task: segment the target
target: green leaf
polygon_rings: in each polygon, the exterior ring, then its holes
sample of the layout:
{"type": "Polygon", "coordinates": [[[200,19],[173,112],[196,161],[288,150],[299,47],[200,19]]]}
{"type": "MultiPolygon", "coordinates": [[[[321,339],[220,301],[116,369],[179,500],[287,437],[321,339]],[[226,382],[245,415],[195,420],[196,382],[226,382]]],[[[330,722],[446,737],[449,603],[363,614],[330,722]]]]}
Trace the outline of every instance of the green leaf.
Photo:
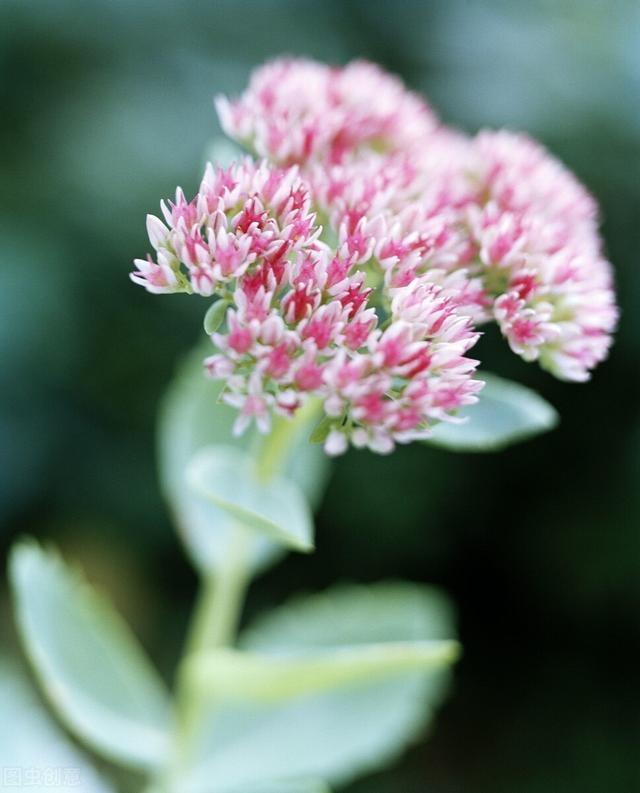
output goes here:
{"type": "Polygon", "coordinates": [[[316,444],[323,443],[327,438],[335,420],[328,416],[324,416],[313,429],[309,438],[310,443],[316,444]]]}
{"type": "MultiPolygon", "coordinates": [[[[221,385],[204,376],[202,360],[214,350],[209,342],[196,349],[180,368],[163,401],[159,419],[159,461],[162,487],[171,506],[180,535],[193,562],[204,571],[224,566],[235,519],[186,487],[184,475],[187,466],[198,450],[209,445],[221,444],[248,451],[257,447],[258,438],[255,429],[249,430],[239,438],[233,438],[232,427],[238,412],[219,400],[221,385]]],[[[322,449],[309,443],[307,438],[314,418],[310,415],[308,425],[296,425],[296,436],[289,440],[282,464],[283,475],[298,485],[313,506],[318,503],[327,481],[329,461],[322,449]]],[[[251,564],[254,569],[264,568],[282,554],[283,547],[264,538],[255,542],[251,564]]]]}
{"type": "Polygon", "coordinates": [[[83,793],[107,793],[110,789],[86,758],[64,734],[41,705],[24,676],[13,663],[5,659],[0,659],[0,702],[2,706],[2,717],[0,721],[0,773],[2,773],[2,791],[27,790],[31,793],[67,793],[71,790],[77,790],[83,793]]]}
{"type": "Polygon", "coordinates": [[[296,599],[255,623],[241,638],[241,648],[249,654],[243,657],[232,652],[193,661],[192,671],[208,685],[213,701],[205,721],[189,791],[205,793],[207,781],[223,786],[235,779],[238,784],[288,776],[319,777],[340,785],[363,772],[385,766],[419,734],[444,696],[449,673],[442,666],[454,659],[456,643],[448,641],[453,634],[451,612],[445,599],[433,590],[404,582],[366,586],[338,587],[319,595],[296,599]]]}
{"type": "Polygon", "coordinates": [[[474,452],[497,451],[508,446],[553,429],[558,424],[558,415],[554,408],[535,392],[521,385],[490,374],[479,373],[479,378],[487,383],[480,393],[478,403],[460,410],[459,416],[466,419],[465,423],[458,424],[443,422],[435,427],[432,436],[426,442],[432,445],[456,451],[474,452]]]}
{"type": "Polygon", "coordinates": [[[18,627],[28,657],[51,705],[68,728],[96,751],[120,764],[143,769],[152,769],[165,760],[171,727],[169,696],[165,687],[128,627],[107,601],[92,589],[77,572],[68,568],[56,553],[44,550],[33,541],[23,541],[15,545],[10,555],[10,575],[18,627]]]}
{"type": "Polygon", "coordinates": [[[318,650],[312,653],[276,655],[223,648],[198,654],[189,660],[188,671],[194,687],[210,696],[222,698],[262,702],[278,702],[304,695],[321,693],[351,684],[397,676],[408,671],[437,669],[455,662],[459,653],[458,643],[450,640],[387,642],[318,650]]]}
{"type": "Polygon", "coordinates": [[[217,299],[209,308],[206,313],[204,319],[203,324],[206,334],[214,334],[220,327],[225,318],[226,312],[230,304],[227,300],[221,299],[217,299]]]}
{"type": "Polygon", "coordinates": [[[313,551],[313,526],[312,517],[303,495],[293,483],[278,476],[264,484],[257,479],[253,460],[249,455],[237,449],[223,446],[209,446],[198,451],[188,466],[185,475],[187,483],[196,493],[209,501],[232,519],[282,545],[300,551],[313,551]]]}

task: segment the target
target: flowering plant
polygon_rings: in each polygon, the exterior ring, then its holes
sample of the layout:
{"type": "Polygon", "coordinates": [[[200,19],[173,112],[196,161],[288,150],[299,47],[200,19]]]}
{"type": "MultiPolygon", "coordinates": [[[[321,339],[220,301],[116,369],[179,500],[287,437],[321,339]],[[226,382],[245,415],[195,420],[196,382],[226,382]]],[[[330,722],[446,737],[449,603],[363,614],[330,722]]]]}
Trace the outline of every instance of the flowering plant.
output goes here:
{"type": "Polygon", "coordinates": [[[163,483],[185,545],[204,582],[172,700],[112,609],[65,569],[60,559],[30,544],[17,547],[11,564],[19,621],[28,654],[53,704],[73,732],[106,757],[145,772],[154,791],[215,791],[313,791],[385,763],[421,728],[443,696],[447,667],[458,655],[449,608],[440,593],[403,583],[338,589],[284,606],[245,632],[234,650],[242,599],[251,575],[275,560],[285,547],[308,552],[313,548],[311,508],[322,489],[328,458],[353,446],[387,454],[398,444],[420,441],[457,449],[489,450],[548,429],[555,423],[555,411],[525,387],[485,374],[470,354],[485,324],[495,322],[514,353],[565,380],[583,381],[608,352],[617,316],[610,267],[602,252],[595,202],[574,176],[537,143],[519,133],[485,131],[471,138],[442,124],[425,101],[374,65],[358,61],[340,69],[301,59],[284,59],[259,68],[239,100],[216,100],[221,126],[243,149],[232,163],[209,163],[197,194],[188,200],[182,191],[146,222],[154,256],[136,260],[132,280],[154,294],[184,292],[210,299],[203,323],[212,345],[204,357],[199,351],[173,384],[162,411],[160,452],[163,483]],[[58,607],[65,612],[65,631],[81,649],[82,660],[45,625],[58,607]]]}

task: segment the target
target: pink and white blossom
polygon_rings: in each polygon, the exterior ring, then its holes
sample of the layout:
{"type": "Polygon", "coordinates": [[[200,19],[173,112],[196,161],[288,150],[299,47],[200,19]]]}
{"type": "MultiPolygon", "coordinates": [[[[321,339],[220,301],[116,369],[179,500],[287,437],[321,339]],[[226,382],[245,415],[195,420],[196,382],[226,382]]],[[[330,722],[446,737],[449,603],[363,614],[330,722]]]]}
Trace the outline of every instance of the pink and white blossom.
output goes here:
{"type": "Polygon", "coordinates": [[[467,356],[485,322],[495,321],[514,352],[565,379],[581,381],[606,357],[617,317],[610,265],[602,252],[595,201],[571,173],[537,143],[517,133],[485,131],[472,138],[440,125],[427,103],[377,66],[361,61],[334,68],[301,58],[272,61],[254,73],[247,91],[236,101],[216,100],[221,123],[231,136],[265,159],[255,162],[248,158],[224,170],[209,164],[197,195],[189,201],[179,189],[174,202],[162,205],[163,220],[150,215],[146,225],[155,256],[137,260],[132,279],[152,293],[189,292],[225,300],[227,319],[212,339],[217,351],[204,362],[208,376],[225,381],[222,399],[239,410],[234,432],[243,432],[252,421],[266,433],[273,413],[290,417],[310,398],[321,399],[329,427],[325,443],[327,454],[341,454],[349,443],[385,454],[399,444],[426,437],[438,421],[455,421],[459,408],[474,403],[483,384],[474,376],[478,362],[467,356]]]}
{"type": "Polygon", "coordinates": [[[295,168],[281,169],[246,160],[225,170],[208,165],[198,193],[191,201],[187,201],[182,190],[177,189],[175,202],[161,203],[165,223],[156,217],[149,215],[147,223],[151,243],[156,250],[157,262],[136,260],[137,270],[131,278],[152,292],[191,292],[206,296],[218,293],[225,285],[248,273],[255,280],[264,280],[264,288],[270,288],[283,278],[291,253],[312,245],[318,234],[308,189],[295,168]],[[274,284],[267,284],[267,279],[275,279],[274,284]]]}
{"type": "Polygon", "coordinates": [[[515,352],[528,360],[537,360],[559,378],[579,381],[588,379],[591,370],[606,357],[617,318],[611,268],[603,253],[597,225],[597,208],[594,200],[573,175],[538,144],[525,136],[504,132],[482,132],[472,143],[476,164],[472,177],[477,185],[478,199],[469,215],[470,228],[488,295],[493,298],[492,314],[515,352]]]}
{"type": "Polygon", "coordinates": [[[317,160],[334,163],[339,162],[350,152],[364,147],[387,152],[401,150],[420,141],[436,127],[437,121],[433,112],[422,98],[406,89],[399,79],[385,72],[374,64],[364,61],[355,61],[344,67],[333,67],[303,58],[285,58],[270,62],[255,71],[246,90],[238,100],[230,101],[225,97],[218,97],[216,103],[221,123],[225,132],[251,149],[259,156],[286,165],[317,160]]]}

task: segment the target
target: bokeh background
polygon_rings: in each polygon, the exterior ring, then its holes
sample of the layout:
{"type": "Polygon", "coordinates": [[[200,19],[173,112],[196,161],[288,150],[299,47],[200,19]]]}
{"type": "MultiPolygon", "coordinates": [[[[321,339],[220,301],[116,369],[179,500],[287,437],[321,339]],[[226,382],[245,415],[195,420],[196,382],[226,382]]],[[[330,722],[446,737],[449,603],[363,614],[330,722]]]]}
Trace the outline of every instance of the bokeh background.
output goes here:
{"type": "MultiPolygon", "coordinates": [[[[200,338],[203,305],[196,299],[152,297],[127,281],[130,260],[148,250],[143,217],[179,184],[191,192],[197,187],[208,142],[219,132],[211,100],[214,93],[241,91],[253,66],[280,53],[302,54],[340,63],[359,56],[378,61],[427,94],[444,119],[471,132],[482,126],[527,129],[570,165],[600,199],[607,249],[616,268],[622,319],[613,355],[586,386],[563,384],[512,357],[492,331],[483,339],[480,354],[493,370],[537,389],[561,411],[562,424],[554,433],[493,456],[455,455],[414,445],[385,459],[353,451],[337,462],[318,519],[318,552],[311,557],[292,557],[257,580],[250,591],[249,615],[301,589],[315,591],[337,580],[369,581],[399,577],[439,584],[456,602],[465,651],[452,695],[431,738],[412,749],[395,767],[351,786],[348,793],[483,793],[595,793],[640,790],[640,379],[637,372],[640,352],[640,5],[630,0],[439,2],[360,0],[171,1],[95,0],[5,0],[0,5],[0,261],[0,540],[3,553],[20,532],[54,540],[108,590],[168,674],[176,658],[196,583],[173,533],[156,477],[154,426],[158,402],[181,356],[200,338]]],[[[15,643],[3,587],[0,624],[4,646],[15,643]]]]}

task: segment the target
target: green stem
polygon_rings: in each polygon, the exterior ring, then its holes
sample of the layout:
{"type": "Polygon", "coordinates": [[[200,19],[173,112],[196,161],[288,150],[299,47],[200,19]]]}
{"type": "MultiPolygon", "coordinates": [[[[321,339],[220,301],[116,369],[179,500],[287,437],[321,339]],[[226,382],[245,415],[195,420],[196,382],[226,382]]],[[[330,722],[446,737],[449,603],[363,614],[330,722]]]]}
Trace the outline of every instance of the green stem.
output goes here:
{"type": "Polygon", "coordinates": [[[219,647],[230,645],[234,642],[246,590],[250,578],[248,560],[251,547],[251,538],[248,530],[238,522],[232,528],[227,558],[224,567],[203,576],[200,592],[189,631],[184,655],[179,668],[176,702],[177,718],[176,754],[171,772],[173,781],[170,791],[175,786],[183,771],[188,765],[194,741],[200,727],[203,715],[203,699],[198,691],[194,690],[184,672],[184,660],[193,654],[219,647]]]}
{"type": "MultiPolygon", "coordinates": [[[[200,592],[189,630],[183,658],[178,671],[176,702],[177,731],[176,736],[176,752],[170,774],[169,791],[176,787],[189,760],[203,715],[203,696],[191,686],[185,671],[185,659],[194,654],[218,647],[230,646],[234,643],[246,591],[250,578],[250,560],[252,541],[250,530],[237,522],[232,529],[225,564],[203,575],[200,592]]],[[[293,420],[276,419],[271,433],[262,439],[254,454],[256,476],[261,483],[266,483],[281,471],[290,448],[297,442],[300,432],[307,427],[314,414],[319,410],[320,400],[310,400],[297,413],[293,420]]]]}
{"type": "Polygon", "coordinates": [[[232,529],[227,562],[222,569],[204,575],[186,646],[186,655],[209,649],[233,644],[249,577],[247,558],[251,543],[247,528],[237,523],[232,529]]]}

